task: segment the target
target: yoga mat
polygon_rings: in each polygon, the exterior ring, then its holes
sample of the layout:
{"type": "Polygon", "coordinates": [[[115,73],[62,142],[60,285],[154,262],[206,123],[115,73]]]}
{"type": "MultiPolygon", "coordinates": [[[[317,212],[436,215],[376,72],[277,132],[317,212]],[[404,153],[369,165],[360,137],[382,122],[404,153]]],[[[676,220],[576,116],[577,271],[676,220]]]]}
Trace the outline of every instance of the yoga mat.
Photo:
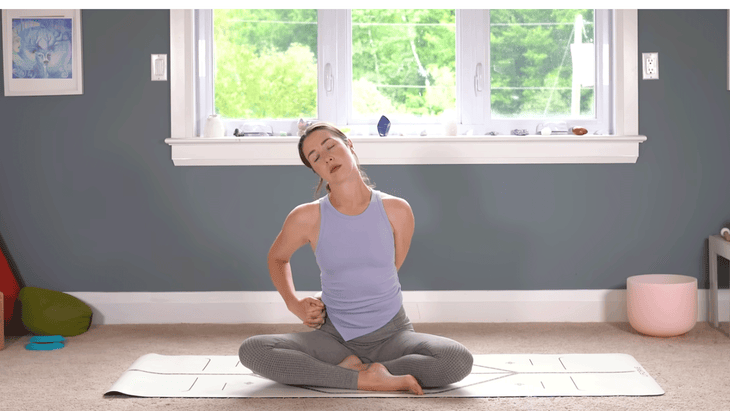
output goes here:
{"type": "MultiPolygon", "coordinates": [[[[663,390],[632,356],[625,354],[489,354],[475,355],[472,373],[460,382],[442,387],[424,390],[424,397],[522,397],[545,396],[653,396],[665,394],[663,390]]],[[[213,397],[232,398],[236,397],[277,398],[326,397],[416,397],[408,392],[378,392],[317,387],[302,387],[280,384],[255,374],[241,365],[237,356],[174,356],[146,354],[135,361],[104,395],[126,395],[140,397],[213,397]]]]}

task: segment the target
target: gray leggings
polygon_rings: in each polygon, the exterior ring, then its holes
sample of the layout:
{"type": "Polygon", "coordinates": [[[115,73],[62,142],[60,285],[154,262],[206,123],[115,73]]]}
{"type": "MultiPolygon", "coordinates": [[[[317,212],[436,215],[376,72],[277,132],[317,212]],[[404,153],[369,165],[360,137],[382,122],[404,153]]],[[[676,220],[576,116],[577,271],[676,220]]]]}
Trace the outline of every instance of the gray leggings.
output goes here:
{"type": "Polygon", "coordinates": [[[415,332],[402,306],[400,312],[386,325],[375,331],[346,342],[327,318],[320,329],[307,332],[271,335],[260,335],[247,338],[239,348],[239,357],[243,365],[258,374],[280,383],[291,385],[300,385],[350,389],[357,389],[358,371],[336,366],[349,355],[356,355],[364,363],[380,362],[394,375],[413,375],[423,388],[444,386],[461,380],[471,373],[473,360],[472,354],[461,344],[451,339],[439,336],[415,332]]]}

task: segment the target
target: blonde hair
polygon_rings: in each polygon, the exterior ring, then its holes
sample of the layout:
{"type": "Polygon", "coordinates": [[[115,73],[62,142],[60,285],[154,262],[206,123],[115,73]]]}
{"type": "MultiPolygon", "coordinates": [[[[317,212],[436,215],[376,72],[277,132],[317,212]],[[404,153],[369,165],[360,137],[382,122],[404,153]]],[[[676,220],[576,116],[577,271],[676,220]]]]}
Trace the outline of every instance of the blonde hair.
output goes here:
{"type": "MultiPolygon", "coordinates": [[[[311,133],[317,130],[326,130],[331,136],[340,138],[348,147],[349,139],[343,132],[331,124],[323,122],[318,122],[309,126],[304,132],[299,141],[298,146],[299,155],[304,165],[311,169],[316,173],[307,159],[303,151],[303,142],[311,133]]],[[[369,178],[361,166],[360,166],[358,157],[353,151],[358,169],[363,180],[366,185],[371,188],[375,188],[375,184],[371,182],[369,178]]],[[[324,179],[320,176],[320,180],[315,189],[314,198],[316,200],[324,179]]],[[[331,191],[328,183],[326,189],[328,193],[331,191]]]]}

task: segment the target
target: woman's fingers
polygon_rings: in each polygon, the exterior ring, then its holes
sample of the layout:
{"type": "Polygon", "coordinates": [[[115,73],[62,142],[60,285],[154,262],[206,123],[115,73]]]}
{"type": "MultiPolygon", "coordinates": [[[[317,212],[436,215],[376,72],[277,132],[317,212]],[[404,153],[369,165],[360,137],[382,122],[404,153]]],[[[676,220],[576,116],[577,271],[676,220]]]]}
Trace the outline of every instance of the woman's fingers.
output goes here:
{"type": "Polygon", "coordinates": [[[322,307],[324,307],[324,303],[319,299],[318,299],[311,297],[305,297],[304,300],[305,301],[311,306],[322,307]]]}
{"type": "Polygon", "coordinates": [[[324,313],[322,312],[318,313],[316,313],[310,316],[310,321],[312,322],[323,323],[324,321],[324,313]]]}
{"type": "Polygon", "coordinates": [[[310,304],[307,308],[307,314],[310,316],[316,317],[323,316],[324,314],[325,308],[321,301],[317,300],[320,304],[310,304]]]}
{"type": "Polygon", "coordinates": [[[323,325],[325,321],[324,309],[318,313],[314,315],[311,316],[308,320],[307,324],[308,326],[313,328],[317,328],[321,327],[322,323],[323,325]]]}
{"type": "Polygon", "coordinates": [[[326,315],[325,306],[323,302],[319,299],[311,297],[306,297],[299,302],[304,303],[305,310],[304,315],[304,324],[312,328],[316,328],[319,329],[324,322],[324,319],[326,315]]]}

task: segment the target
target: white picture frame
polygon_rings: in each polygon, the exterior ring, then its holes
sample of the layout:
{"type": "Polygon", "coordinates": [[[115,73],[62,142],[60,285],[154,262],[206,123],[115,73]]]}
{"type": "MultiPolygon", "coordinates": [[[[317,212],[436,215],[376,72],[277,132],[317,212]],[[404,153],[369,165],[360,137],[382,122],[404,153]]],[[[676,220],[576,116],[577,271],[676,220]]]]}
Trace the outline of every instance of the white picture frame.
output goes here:
{"type": "Polygon", "coordinates": [[[83,93],[81,9],[53,10],[4,10],[2,12],[4,96],[74,95],[83,93]]]}

